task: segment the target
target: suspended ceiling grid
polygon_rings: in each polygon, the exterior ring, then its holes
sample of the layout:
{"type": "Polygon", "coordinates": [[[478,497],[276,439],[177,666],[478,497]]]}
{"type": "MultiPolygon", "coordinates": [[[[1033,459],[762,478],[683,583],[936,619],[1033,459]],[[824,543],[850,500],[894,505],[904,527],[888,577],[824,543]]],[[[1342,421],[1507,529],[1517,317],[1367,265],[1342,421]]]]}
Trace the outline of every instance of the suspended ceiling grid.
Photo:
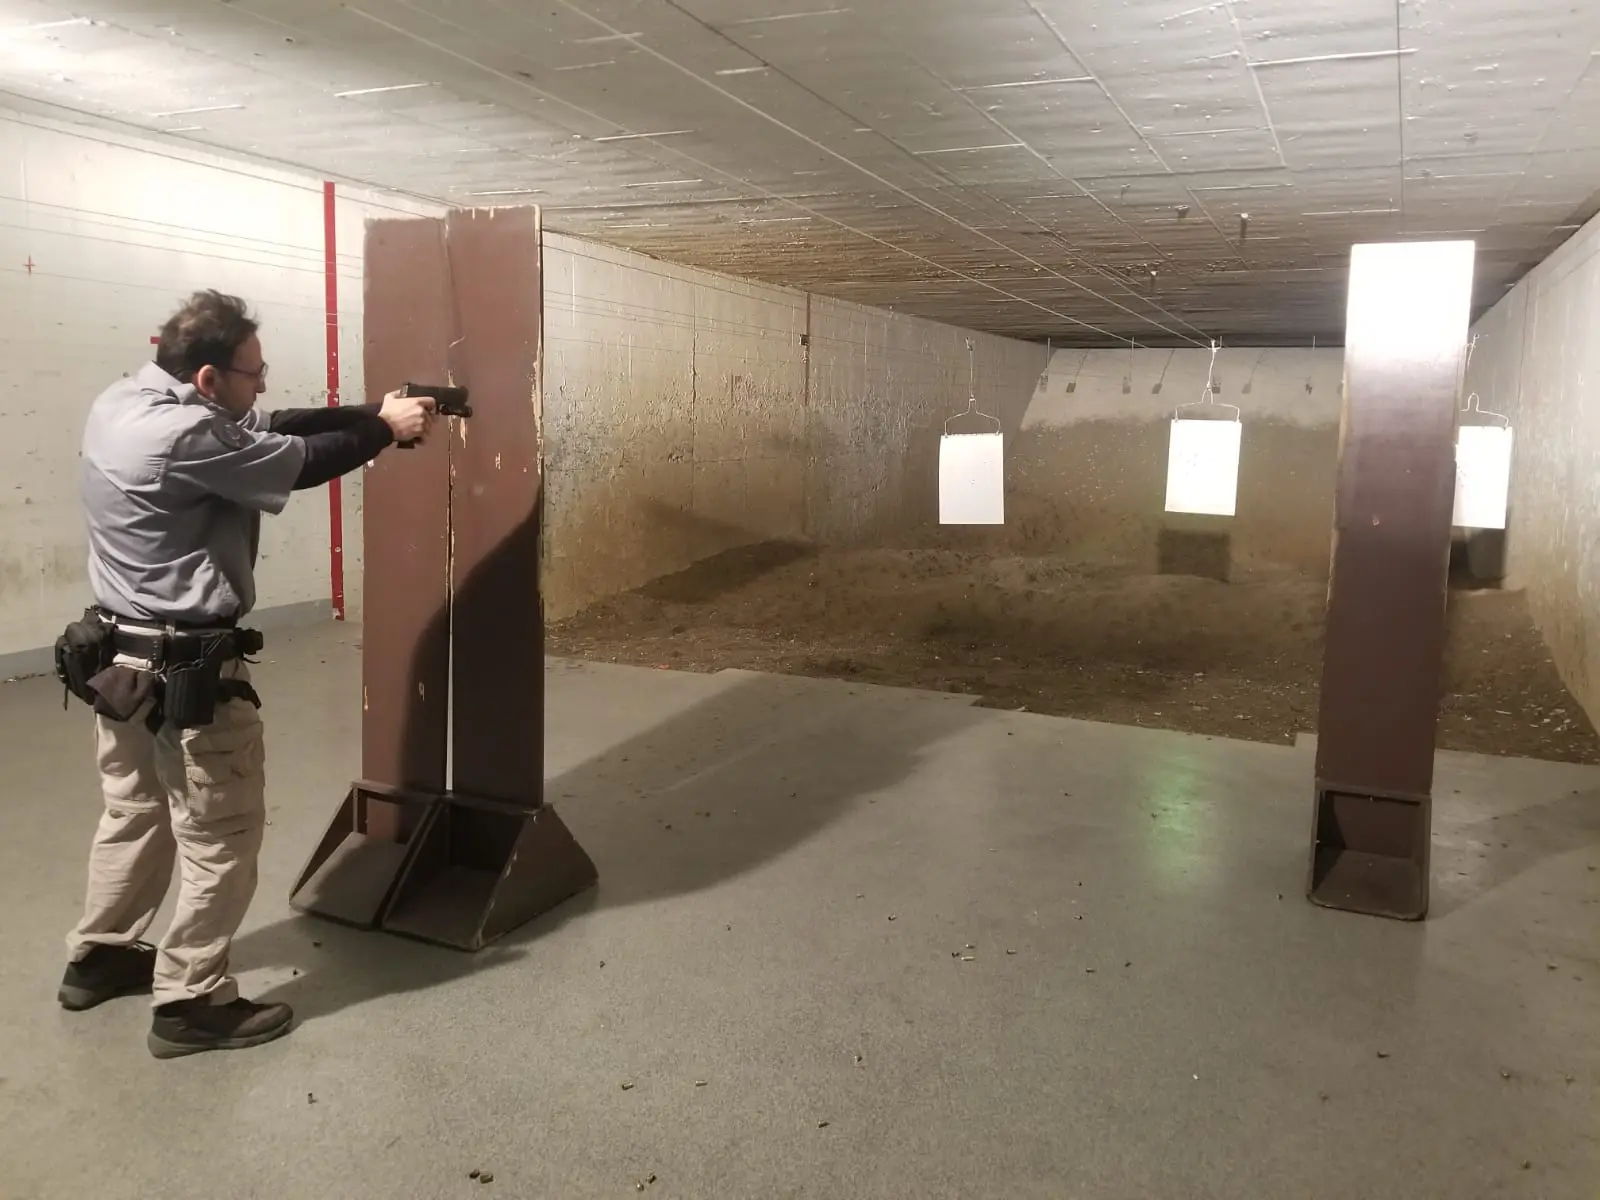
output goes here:
{"type": "Polygon", "coordinates": [[[1600,3],[1472,0],[882,0],[363,0],[0,0],[0,88],[13,97],[122,122],[156,134],[455,204],[542,204],[550,227],[682,262],[1005,334],[1076,344],[1336,341],[1342,334],[1345,268],[1351,242],[1402,237],[1465,237],[1479,242],[1478,305],[1488,305],[1600,207],[1600,3]]]}

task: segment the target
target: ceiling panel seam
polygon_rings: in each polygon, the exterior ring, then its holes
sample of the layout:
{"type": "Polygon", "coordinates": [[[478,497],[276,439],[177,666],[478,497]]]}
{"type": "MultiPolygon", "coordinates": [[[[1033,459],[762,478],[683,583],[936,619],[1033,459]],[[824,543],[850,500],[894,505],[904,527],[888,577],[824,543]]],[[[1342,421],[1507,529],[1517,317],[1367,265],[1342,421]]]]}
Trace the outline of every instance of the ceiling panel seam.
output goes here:
{"type": "MultiPolygon", "coordinates": [[[[475,142],[481,147],[528,162],[535,163],[541,161],[539,156],[528,154],[518,149],[482,139],[466,132],[417,117],[408,113],[397,113],[392,110],[377,110],[400,122],[463,140],[475,142]]],[[[230,8],[235,12],[259,22],[301,37],[308,37],[305,29],[248,8],[230,8]]],[[[416,38],[413,34],[375,17],[353,5],[345,5],[353,14],[369,20],[404,36],[416,38]]],[[[289,87],[296,86],[297,81],[277,74],[258,65],[252,69],[289,87]]],[[[192,52],[213,59],[223,66],[232,65],[201,48],[192,48],[192,52]]],[[[422,199],[433,200],[437,198],[406,190],[406,194],[422,199]]],[[[117,27],[134,36],[139,36],[137,32],[119,23],[117,27]]],[[[385,185],[375,181],[361,179],[362,184],[381,187],[385,185]]],[[[425,39],[416,39],[436,50],[444,49],[425,39]]],[[[656,157],[646,155],[649,161],[660,162],[656,157]]],[[[550,97],[561,104],[559,97],[550,97]]],[[[358,93],[343,93],[351,97],[358,93]]],[[[378,91],[391,89],[368,89],[378,91]]]]}
{"type": "Polygon", "coordinates": [[[1406,116],[1404,92],[1404,67],[1406,60],[1403,32],[1403,13],[1402,0],[1394,0],[1394,9],[1397,131],[1398,135],[1398,156],[1397,169],[1399,177],[1398,192],[1400,227],[1404,231],[1407,221],[1406,116]]]}
{"type": "MultiPolygon", "coordinates": [[[[869,233],[804,205],[782,199],[780,195],[686,153],[667,146],[659,146],[670,154],[693,164],[699,169],[719,175],[741,186],[757,191],[764,198],[788,204],[821,220],[961,279],[1053,316],[1070,324],[1115,340],[1122,340],[1115,334],[1098,326],[1010,292],[869,233]]],[[[620,123],[564,100],[529,82],[507,74],[485,63],[430,41],[421,35],[397,26],[353,6],[348,7],[351,12],[460,61],[552,100],[593,120],[619,128],[627,128],[620,123]]],[[[559,0],[563,5],[610,31],[612,37],[627,41],[673,65],[679,66],[637,40],[637,35],[621,35],[604,21],[589,14],[565,0],[559,0]]],[[[888,186],[937,213],[938,209],[926,205],[908,192],[884,181],[888,186]]],[[[702,79],[710,87],[717,87],[702,79]]]]}
{"type": "MultiPolygon", "coordinates": [[[[1059,239],[1056,233],[977,185],[962,184],[936,164],[917,164],[935,172],[953,187],[976,192],[1014,216],[1033,225],[1035,229],[1046,233],[1081,266],[1103,276],[1129,295],[1178,324],[1186,327],[1204,339],[1205,333],[1152,301],[1136,293],[1122,280],[1078,256],[1070,245],[1059,239]]],[[[711,26],[673,0],[665,0],[668,4],[688,18],[761,63],[763,69],[781,77],[812,98],[855,123],[857,127],[870,128],[863,118],[817,92],[814,88],[764,57],[753,49],[727,35],[725,31],[711,26]]],[[[1078,188],[1080,194],[1104,205],[1078,182],[1062,174],[1041,154],[1022,138],[992,116],[927,65],[908,55],[909,59],[943,87],[953,93],[1018,146],[1024,147],[1056,176],[1078,188]]],[[[1041,265],[1013,251],[1017,255],[1054,277],[1137,319],[1149,322],[1164,332],[1178,336],[1182,335],[1079,282],[1041,265]]],[[[893,137],[873,128],[873,134],[907,157],[915,154],[893,137]]],[[[1142,238],[1118,217],[1118,221],[1143,243],[1142,238]]],[[[1159,249],[1150,247],[1158,257],[1166,258],[1159,249]]]]}
{"type": "MultiPolygon", "coordinates": [[[[1131,117],[1083,56],[1075,51],[1058,26],[1033,0],[1021,0],[1044,26],[1067,54],[1084,67],[1107,100],[1116,110],[1126,124],[1138,136],[1169,178],[1175,178],[1175,173],[1149,138],[1131,117]]],[[[1246,265],[1241,246],[1234,246],[1208,209],[1185,187],[1185,191],[1211,224],[1223,242],[1233,248],[1241,263],[1246,265]]]]}
{"type": "MultiPolygon", "coordinates": [[[[771,123],[858,172],[980,239],[1066,283],[1089,292],[1111,307],[1121,306],[1027,255],[986,234],[807,134],[759,108],[635,37],[631,43],[648,54],[722,96],[736,105],[771,123]]],[[[603,28],[616,32],[608,22],[586,10],[572,0],[557,0],[562,6],[603,28]]],[[[1174,336],[1187,337],[1141,314],[1131,314],[1174,336]]],[[[679,5],[668,0],[670,6],[684,13],[679,5]]],[[[703,25],[699,18],[685,12],[687,16],[703,25]]],[[[730,44],[739,45],[730,38],[730,44]]]]}
{"type": "Polygon", "coordinates": [[[1279,134],[1258,75],[1256,65],[1251,63],[1243,31],[1231,0],[1222,0],[1223,8],[1229,19],[1239,43],[1238,52],[1245,63],[1268,131],[1271,135],[1281,168],[1288,169],[1288,163],[1279,134]]]}
{"type": "MultiPolygon", "coordinates": [[[[1550,117],[1527,157],[1527,164],[1531,167],[1554,129],[1560,116],[1569,109],[1572,99],[1589,74],[1600,60],[1600,49],[1592,52],[1559,103],[1553,107],[1550,117]]],[[[1511,187],[1502,203],[1502,208],[1511,204],[1526,178],[1526,171],[1523,178],[1511,187]]]]}
{"type": "Polygon", "coordinates": [[[279,168],[437,203],[502,204],[541,201],[568,232],[676,263],[1020,337],[1053,335],[1058,344],[1187,344],[1161,328],[1275,341],[1337,334],[1343,310],[1337,281],[1352,241],[1472,236],[1480,244],[1479,312],[1600,209],[1600,4],[1573,0],[1400,0],[1199,0],[1033,0],[1069,40],[1065,48],[1022,0],[885,0],[873,5],[830,0],[679,0],[702,24],[658,0],[576,0],[617,27],[612,35],[569,7],[516,0],[349,0],[363,10],[312,0],[13,0],[41,18],[0,37],[0,98],[28,128],[111,129],[162,138],[125,144],[183,160],[185,146],[273,172],[279,168]],[[706,87],[687,87],[681,67],[700,73],[827,146],[819,149],[706,87]],[[977,154],[961,147],[1003,142],[1016,148],[977,154]],[[782,66],[757,66],[744,42],[782,66]],[[911,194],[876,184],[862,166],[911,194]],[[640,38],[681,66],[652,58],[640,38]]]}
{"type": "MultiPolygon", "coordinates": [[[[970,106],[984,119],[989,121],[1006,136],[1015,138],[1054,175],[1078,188],[1085,197],[1093,199],[1098,205],[1117,219],[1118,223],[1129,229],[1130,234],[1147,246],[1152,245],[1129,226],[1119,215],[1114,213],[1099,197],[1095,196],[1077,180],[1060,172],[1049,159],[993,115],[985,111],[960,89],[956,88],[931,67],[913,56],[909,56],[912,62],[937,82],[970,106]]],[[[1113,282],[1121,289],[1178,324],[1184,326],[1204,339],[1208,336],[1201,330],[1169,311],[1159,304],[1134,292],[1126,283],[1097,265],[1080,258],[1065,241],[1057,241],[1061,247],[1082,265],[1113,282]]],[[[992,201],[1014,216],[1025,221],[1056,239],[1059,235],[1053,230],[996,197],[991,197],[992,201]]],[[[1171,262],[1170,257],[1156,247],[1150,246],[1163,262],[1171,262]]],[[[1091,76],[1087,76],[1085,82],[1099,82],[1091,76]]],[[[973,185],[981,193],[988,195],[985,189],[973,185]]],[[[1119,304],[1114,305],[1124,311],[1129,311],[1119,304]]],[[[1091,288],[1085,290],[1098,296],[1091,288]]],[[[1159,326],[1168,332],[1175,332],[1159,326]]],[[[1099,296],[1104,300],[1109,298],[1099,296]]]]}

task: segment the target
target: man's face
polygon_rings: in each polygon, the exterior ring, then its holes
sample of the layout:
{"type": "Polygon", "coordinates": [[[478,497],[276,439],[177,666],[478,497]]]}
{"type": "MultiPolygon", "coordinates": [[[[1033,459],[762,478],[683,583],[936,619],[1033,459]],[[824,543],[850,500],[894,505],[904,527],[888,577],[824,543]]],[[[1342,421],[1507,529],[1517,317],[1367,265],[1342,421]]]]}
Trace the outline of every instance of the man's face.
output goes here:
{"type": "Polygon", "coordinates": [[[265,380],[266,370],[259,337],[253,335],[235,351],[230,368],[223,370],[208,366],[201,369],[195,379],[197,389],[209,400],[217,404],[234,417],[242,417],[254,406],[257,396],[266,390],[265,380]]]}

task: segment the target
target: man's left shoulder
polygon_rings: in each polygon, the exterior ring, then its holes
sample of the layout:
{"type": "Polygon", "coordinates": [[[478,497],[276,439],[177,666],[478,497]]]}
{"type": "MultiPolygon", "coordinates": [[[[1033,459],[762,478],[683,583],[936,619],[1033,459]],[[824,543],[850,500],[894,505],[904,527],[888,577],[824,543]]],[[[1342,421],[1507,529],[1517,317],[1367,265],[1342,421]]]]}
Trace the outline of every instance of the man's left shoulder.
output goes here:
{"type": "Polygon", "coordinates": [[[248,451],[262,436],[247,429],[231,416],[208,406],[190,404],[176,407],[170,414],[172,425],[172,456],[181,461],[207,461],[248,451]]]}
{"type": "Polygon", "coordinates": [[[244,422],[222,413],[214,413],[209,424],[209,433],[227,449],[237,451],[248,449],[257,439],[258,435],[246,426],[244,422]]]}

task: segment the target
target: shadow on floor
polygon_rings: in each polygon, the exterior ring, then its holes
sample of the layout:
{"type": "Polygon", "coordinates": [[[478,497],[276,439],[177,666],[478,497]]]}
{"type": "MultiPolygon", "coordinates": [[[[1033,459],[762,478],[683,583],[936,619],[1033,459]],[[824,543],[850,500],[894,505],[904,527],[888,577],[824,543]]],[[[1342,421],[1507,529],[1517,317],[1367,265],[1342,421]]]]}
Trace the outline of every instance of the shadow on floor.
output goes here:
{"type": "Polygon", "coordinates": [[[546,783],[545,795],[599,868],[600,884],[475,955],[299,916],[243,935],[236,941],[235,960],[254,968],[298,968],[305,974],[259,998],[289,1001],[305,1019],[324,1016],[378,997],[436,987],[521,958],[528,943],[597,908],[639,904],[708,889],[777,860],[858,806],[913,774],[924,748],[972,723],[972,713],[959,701],[911,695],[868,694],[849,686],[754,674],[679,715],[645,730],[546,783]],[[317,956],[324,953],[337,970],[317,970],[317,956]]]}
{"type": "Polygon", "coordinates": [[[1473,903],[1556,857],[1600,842],[1600,788],[1580,789],[1531,807],[1458,826],[1436,821],[1432,851],[1432,895],[1429,917],[1440,917],[1473,903]]]}
{"type": "Polygon", "coordinates": [[[1452,536],[1449,564],[1449,580],[1451,588],[1457,590],[1497,589],[1504,587],[1507,562],[1507,539],[1505,530],[1476,529],[1457,533],[1452,536]]]}
{"type": "Polygon", "coordinates": [[[377,998],[428,990],[520,959],[527,951],[504,943],[470,954],[389,935],[359,930],[299,915],[242,934],[234,943],[232,958],[239,968],[295,971],[295,977],[251,997],[256,1001],[289,1003],[301,1022],[328,1016],[377,998]]]}
{"type": "Polygon", "coordinates": [[[823,684],[777,676],[753,675],[720,694],[549,781],[544,793],[600,867],[599,902],[606,906],[641,903],[712,887],[782,856],[855,807],[915,773],[923,749],[971,723],[974,717],[960,701],[911,695],[886,696],[840,683],[823,684]]]}
{"type": "Polygon", "coordinates": [[[1160,529],[1157,539],[1157,573],[1163,575],[1188,575],[1227,583],[1232,575],[1232,533],[1218,522],[1207,523],[1197,518],[1181,524],[1171,519],[1160,529]]]}

